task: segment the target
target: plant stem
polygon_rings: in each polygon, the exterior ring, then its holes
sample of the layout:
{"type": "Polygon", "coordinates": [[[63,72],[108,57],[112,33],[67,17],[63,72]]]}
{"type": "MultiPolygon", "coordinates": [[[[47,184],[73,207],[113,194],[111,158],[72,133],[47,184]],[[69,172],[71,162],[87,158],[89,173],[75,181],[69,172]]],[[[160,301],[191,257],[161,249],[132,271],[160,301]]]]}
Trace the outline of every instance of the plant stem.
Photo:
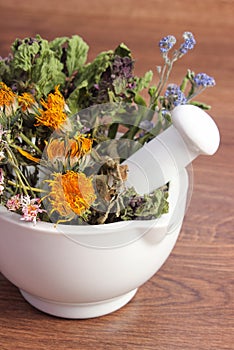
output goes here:
{"type": "Polygon", "coordinates": [[[185,76],[180,86],[180,90],[183,92],[185,92],[186,87],[189,80],[187,77],[188,76],[185,76]]]}
{"type": "Polygon", "coordinates": [[[169,78],[173,65],[176,60],[176,58],[175,58],[171,60],[167,59],[166,58],[165,63],[162,70],[160,80],[157,86],[155,96],[151,99],[149,108],[152,109],[156,108],[155,107],[155,104],[157,104],[157,101],[161,93],[161,92],[169,78]]]}
{"type": "Polygon", "coordinates": [[[28,145],[34,148],[37,152],[37,153],[41,155],[42,153],[40,149],[29,139],[21,132],[19,135],[28,145]]]}
{"type": "MultiPolygon", "coordinates": [[[[28,190],[30,190],[35,192],[48,193],[46,192],[48,191],[44,190],[37,188],[27,186],[23,186],[28,190]]],[[[6,181],[9,183],[7,184],[13,185],[11,186],[18,187],[19,189],[20,185],[18,184],[17,184],[14,182],[10,180],[6,181]]]]}
{"type": "Polygon", "coordinates": [[[14,169],[19,182],[20,183],[19,188],[23,191],[25,195],[28,195],[27,189],[29,189],[33,196],[34,194],[32,190],[30,185],[22,172],[20,171],[19,166],[14,154],[8,146],[7,151],[8,155],[10,159],[10,164],[14,169]]]}

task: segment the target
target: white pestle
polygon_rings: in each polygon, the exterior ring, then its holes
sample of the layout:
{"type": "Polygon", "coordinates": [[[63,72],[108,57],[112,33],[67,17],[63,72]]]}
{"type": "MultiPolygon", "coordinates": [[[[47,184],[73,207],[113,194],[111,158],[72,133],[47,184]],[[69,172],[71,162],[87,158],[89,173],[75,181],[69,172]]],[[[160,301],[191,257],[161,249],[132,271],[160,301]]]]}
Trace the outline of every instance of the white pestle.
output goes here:
{"type": "Polygon", "coordinates": [[[172,125],[162,133],[146,144],[139,150],[127,159],[124,163],[128,165],[129,170],[127,183],[127,187],[134,186],[139,194],[149,193],[157,188],[161,187],[174,178],[200,154],[212,155],[217,151],[220,141],[220,136],[219,131],[214,121],[205,111],[198,107],[193,105],[181,105],[174,108],[172,112],[172,125]]]}

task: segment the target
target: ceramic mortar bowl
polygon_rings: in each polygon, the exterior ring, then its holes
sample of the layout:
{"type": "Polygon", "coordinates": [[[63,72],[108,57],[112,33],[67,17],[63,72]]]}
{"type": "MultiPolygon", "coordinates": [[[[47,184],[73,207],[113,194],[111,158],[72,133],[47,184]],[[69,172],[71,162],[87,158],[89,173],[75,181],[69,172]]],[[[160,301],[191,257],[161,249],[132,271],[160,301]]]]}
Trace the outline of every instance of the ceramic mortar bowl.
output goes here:
{"type": "Polygon", "coordinates": [[[88,226],[55,225],[51,223],[40,222],[35,225],[21,221],[18,215],[8,211],[2,206],[0,210],[0,269],[3,275],[17,287],[25,299],[37,309],[56,316],[68,318],[86,318],[95,317],[110,313],[120,308],[132,299],[138,288],[153,276],[167,259],[175,244],[181,228],[185,212],[189,182],[187,170],[183,170],[178,177],[171,181],[169,195],[169,213],[156,220],[122,222],[95,226],[87,225],[88,226]]]}

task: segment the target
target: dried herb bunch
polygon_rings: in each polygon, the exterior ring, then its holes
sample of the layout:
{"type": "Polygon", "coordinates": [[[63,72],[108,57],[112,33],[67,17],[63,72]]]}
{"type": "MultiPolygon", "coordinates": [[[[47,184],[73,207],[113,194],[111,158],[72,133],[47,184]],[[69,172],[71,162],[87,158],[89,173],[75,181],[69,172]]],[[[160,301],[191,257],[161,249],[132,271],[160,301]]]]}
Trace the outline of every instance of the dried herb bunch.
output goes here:
{"type": "Polygon", "coordinates": [[[206,88],[215,85],[214,79],[203,72],[197,74],[188,69],[180,85],[169,83],[170,74],[176,61],[192,50],[196,43],[192,33],[184,32],[182,43],[175,50],[176,38],[170,34],[159,41],[159,47],[163,60],[162,66],[157,66],[158,83],[153,85],[153,72],[148,70],[142,78],[134,74],[134,59],[127,45],[121,44],[114,50],[102,52],[91,62],[87,62],[88,46],[81,37],[75,35],[71,37],[59,37],[49,42],[38,35],[34,38],[16,39],[11,48],[11,52],[8,57],[0,59],[0,193],[1,203],[9,210],[20,214],[22,220],[35,223],[39,220],[77,224],[88,223],[93,225],[115,222],[120,220],[155,219],[168,211],[168,184],[150,194],[140,195],[134,189],[126,186],[128,171],[127,166],[121,162],[126,159],[142,145],[152,139],[171,124],[170,112],[176,105],[190,103],[195,104],[205,109],[210,107],[193,99],[206,88]],[[148,99],[143,97],[145,89],[148,93],[148,99]]]}

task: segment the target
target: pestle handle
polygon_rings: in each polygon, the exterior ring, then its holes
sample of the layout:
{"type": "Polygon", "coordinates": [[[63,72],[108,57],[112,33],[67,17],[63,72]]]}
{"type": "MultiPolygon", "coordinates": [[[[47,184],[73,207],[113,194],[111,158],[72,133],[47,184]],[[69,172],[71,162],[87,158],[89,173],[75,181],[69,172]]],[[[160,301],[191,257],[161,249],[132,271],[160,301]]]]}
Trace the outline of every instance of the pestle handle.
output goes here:
{"type": "Polygon", "coordinates": [[[162,186],[177,176],[180,172],[183,169],[195,159],[198,155],[202,154],[213,155],[219,147],[220,137],[218,129],[212,118],[200,108],[193,105],[179,105],[172,112],[172,125],[157,137],[152,140],[127,159],[124,163],[128,165],[129,171],[127,186],[134,186],[138,193],[142,194],[151,192],[155,189],[162,186]]]}
{"type": "Polygon", "coordinates": [[[205,111],[198,107],[193,105],[181,105],[174,108],[172,112],[172,121],[174,126],[178,130],[185,142],[188,148],[193,150],[197,155],[201,154],[212,155],[216,152],[219,146],[220,140],[220,136],[219,131],[213,119],[205,111]]]}

